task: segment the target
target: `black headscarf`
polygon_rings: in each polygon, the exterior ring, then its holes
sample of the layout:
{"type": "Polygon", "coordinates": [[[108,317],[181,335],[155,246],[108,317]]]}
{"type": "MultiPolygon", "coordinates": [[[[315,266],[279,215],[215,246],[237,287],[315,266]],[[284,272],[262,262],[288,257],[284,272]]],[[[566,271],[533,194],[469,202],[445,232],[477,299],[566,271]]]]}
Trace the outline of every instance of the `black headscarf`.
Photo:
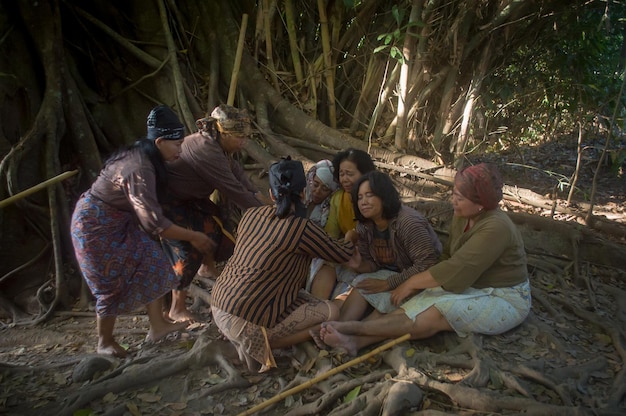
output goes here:
{"type": "Polygon", "coordinates": [[[147,139],[152,140],[159,138],[170,140],[179,140],[184,138],[184,127],[175,113],[166,105],[160,105],[151,110],[147,118],[147,139]]]}
{"type": "Polygon", "coordinates": [[[306,208],[302,200],[302,193],[306,185],[306,179],[302,163],[291,159],[290,155],[271,165],[269,171],[269,182],[272,194],[276,201],[276,215],[281,218],[285,218],[290,213],[292,204],[295,204],[295,215],[301,217],[306,217],[306,208]]]}

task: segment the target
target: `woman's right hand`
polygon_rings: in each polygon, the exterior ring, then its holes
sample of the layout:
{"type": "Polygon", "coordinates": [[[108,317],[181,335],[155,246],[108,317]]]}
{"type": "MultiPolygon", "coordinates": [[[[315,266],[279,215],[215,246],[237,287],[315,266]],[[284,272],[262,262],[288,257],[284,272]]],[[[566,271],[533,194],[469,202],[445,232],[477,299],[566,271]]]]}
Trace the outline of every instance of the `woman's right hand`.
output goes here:
{"type": "Polygon", "coordinates": [[[348,262],[344,263],[343,265],[354,270],[358,269],[361,264],[362,260],[362,258],[358,249],[355,246],[353,254],[351,258],[348,262]]]}
{"type": "Polygon", "coordinates": [[[206,254],[211,252],[216,248],[217,244],[210,238],[205,234],[201,232],[195,231],[191,240],[189,240],[193,247],[195,248],[203,254],[206,254]]]}
{"type": "Polygon", "coordinates": [[[349,229],[344,236],[344,240],[347,241],[349,240],[350,241],[354,244],[356,245],[359,239],[359,233],[354,229],[349,229]]]}

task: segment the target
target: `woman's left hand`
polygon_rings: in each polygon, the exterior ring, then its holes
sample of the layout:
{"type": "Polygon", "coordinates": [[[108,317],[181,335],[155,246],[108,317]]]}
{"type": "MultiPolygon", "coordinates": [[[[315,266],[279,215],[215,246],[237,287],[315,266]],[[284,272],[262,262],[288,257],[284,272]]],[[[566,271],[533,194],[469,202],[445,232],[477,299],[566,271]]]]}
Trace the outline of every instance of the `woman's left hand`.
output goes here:
{"type": "Polygon", "coordinates": [[[391,292],[391,301],[394,306],[399,306],[405,301],[419,292],[420,291],[412,288],[408,285],[406,281],[392,291],[391,292]]]}
{"type": "Polygon", "coordinates": [[[370,293],[379,293],[389,291],[390,288],[388,283],[386,280],[372,279],[364,279],[364,280],[356,284],[356,288],[362,291],[367,294],[370,293]]]}

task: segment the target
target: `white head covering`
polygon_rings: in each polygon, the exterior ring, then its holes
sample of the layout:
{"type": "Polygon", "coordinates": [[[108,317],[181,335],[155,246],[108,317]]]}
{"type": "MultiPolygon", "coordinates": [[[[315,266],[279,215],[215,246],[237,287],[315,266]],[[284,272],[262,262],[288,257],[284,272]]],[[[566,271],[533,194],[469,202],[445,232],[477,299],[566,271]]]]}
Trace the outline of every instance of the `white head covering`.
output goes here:
{"type": "Polygon", "coordinates": [[[339,185],[337,183],[334,179],[333,171],[334,172],[332,163],[328,160],[324,159],[316,163],[315,168],[315,174],[322,182],[325,186],[329,188],[333,192],[337,190],[339,185]]]}

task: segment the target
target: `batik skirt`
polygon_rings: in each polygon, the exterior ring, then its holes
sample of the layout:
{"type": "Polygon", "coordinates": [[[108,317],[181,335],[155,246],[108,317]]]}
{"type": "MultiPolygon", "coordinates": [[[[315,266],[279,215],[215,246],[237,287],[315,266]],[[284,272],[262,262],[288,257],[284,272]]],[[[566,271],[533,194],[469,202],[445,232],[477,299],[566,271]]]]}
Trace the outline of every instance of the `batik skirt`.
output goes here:
{"type": "Polygon", "coordinates": [[[86,192],[81,197],[77,203],[72,216],[71,227],[72,240],[77,260],[83,276],[96,300],[96,311],[99,316],[112,316],[130,312],[161,297],[177,286],[179,280],[173,272],[172,267],[159,243],[141,229],[133,213],[122,211],[111,206],[86,192]]]}
{"type": "Polygon", "coordinates": [[[531,307],[531,294],[529,282],[527,281],[512,287],[488,288],[477,289],[471,287],[461,293],[448,292],[440,287],[426,289],[404,303],[400,306],[411,320],[415,320],[418,315],[432,306],[436,307],[457,334],[463,337],[471,333],[494,335],[503,333],[521,324],[529,314],[531,307]]]}
{"type": "MultiPolygon", "coordinates": [[[[207,198],[185,201],[176,201],[164,203],[163,208],[165,215],[175,223],[185,228],[204,233],[216,243],[216,250],[214,254],[214,260],[218,262],[226,260],[232,255],[234,248],[234,241],[226,235],[222,227],[222,222],[219,217],[220,213],[219,207],[207,198]]],[[[177,290],[186,290],[189,286],[201,265],[204,255],[197,250],[189,241],[162,239],[163,248],[172,265],[174,265],[174,272],[180,277],[180,284],[177,290]]]]}

